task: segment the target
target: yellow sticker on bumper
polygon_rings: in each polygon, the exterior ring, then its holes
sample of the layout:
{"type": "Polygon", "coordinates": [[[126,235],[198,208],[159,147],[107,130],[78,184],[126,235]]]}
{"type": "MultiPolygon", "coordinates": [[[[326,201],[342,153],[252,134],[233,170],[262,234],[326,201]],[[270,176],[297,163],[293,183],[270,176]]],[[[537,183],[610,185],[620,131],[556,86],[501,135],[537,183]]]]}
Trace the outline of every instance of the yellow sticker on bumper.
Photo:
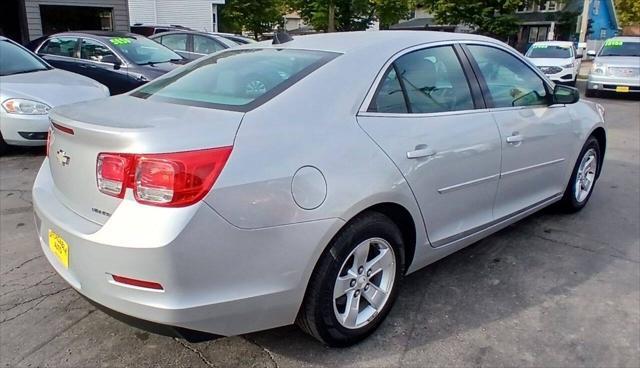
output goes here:
{"type": "Polygon", "coordinates": [[[69,247],[65,240],[60,236],[50,229],[48,233],[49,243],[49,247],[53,254],[54,254],[66,269],[69,265],[69,247]]]}

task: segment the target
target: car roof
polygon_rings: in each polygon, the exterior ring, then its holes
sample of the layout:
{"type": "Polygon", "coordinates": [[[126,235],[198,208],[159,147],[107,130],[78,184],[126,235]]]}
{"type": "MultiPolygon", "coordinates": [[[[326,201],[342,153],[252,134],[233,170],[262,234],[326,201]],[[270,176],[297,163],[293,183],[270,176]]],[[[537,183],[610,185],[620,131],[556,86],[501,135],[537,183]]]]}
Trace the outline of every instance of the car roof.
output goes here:
{"type": "Polygon", "coordinates": [[[640,42],[640,37],[632,36],[617,36],[609,39],[612,40],[616,40],[630,42],[640,42]]]}
{"type": "Polygon", "coordinates": [[[539,41],[534,43],[534,44],[551,45],[555,45],[566,46],[573,45],[573,42],[569,41],[539,41]]]}
{"type": "Polygon", "coordinates": [[[207,32],[203,32],[195,30],[185,29],[172,29],[172,30],[155,34],[151,36],[148,37],[151,38],[155,38],[170,34],[194,34],[213,37],[213,38],[222,37],[220,35],[207,32]]]}
{"type": "Polygon", "coordinates": [[[95,37],[113,38],[114,37],[145,37],[138,34],[129,32],[115,31],[104,31],[88,30],[86,31],[73,31],[57,33],[48,36],[50,37],[57,36],[75,36],[80,37],[89,35],[95,37]]]}
{"type": "Polygon", "coordinates": [[[365,49],[377,51],[400,50],[417,45],[441,41],[454,41],[471,40],[495,43],[504,45],[504,43],[488,37],[470,34],[429,31],[368,31],[325,33],[298,36],[294,36],[291,41],[279,44],[272,44],[272,41],[266,41],[244,45],[240,48],[263,48],[268,47],[275,48],[306,49],[344,53],[348,53],[365,49]]]}

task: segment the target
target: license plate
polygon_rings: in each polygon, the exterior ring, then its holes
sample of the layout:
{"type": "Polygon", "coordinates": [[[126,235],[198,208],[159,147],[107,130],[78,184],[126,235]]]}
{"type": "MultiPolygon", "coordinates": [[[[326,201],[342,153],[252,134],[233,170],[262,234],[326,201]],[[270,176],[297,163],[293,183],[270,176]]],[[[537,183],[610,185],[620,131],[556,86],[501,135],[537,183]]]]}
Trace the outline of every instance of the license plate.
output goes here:
{"type": "Polygon", "coordinates": [[[616,92],[629,92],[629,87],[627,86],[617,86],[616,88],[616,92]]]}
{"type": "Polygon", "coordinates": [[[65,240],[60,236],[50,229],[48,233],[49,243],[49,247],[53,254],[54,254],[66,269],[69,265],[69,247],[65,240]]]}

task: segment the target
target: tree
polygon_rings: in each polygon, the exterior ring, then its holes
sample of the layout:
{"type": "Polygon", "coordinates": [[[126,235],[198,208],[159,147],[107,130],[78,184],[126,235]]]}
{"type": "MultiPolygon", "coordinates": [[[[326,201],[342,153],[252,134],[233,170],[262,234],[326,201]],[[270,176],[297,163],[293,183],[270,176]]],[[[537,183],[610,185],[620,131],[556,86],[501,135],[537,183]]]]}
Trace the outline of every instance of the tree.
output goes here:
{"type": "Polygon", "coordinates": [[[380,20],[382,28],[386,28],[402,19],[406,18],[415,6],[415,0],[283,0],[290,11],[297,11],[303,19],[317,30],[326,31],[354,31],[367,29],[376,19],[380,20]]]}
{"type": "Polygon", "coordinates": [[[221,25],[221,30],[226,32],[239,33],[245,30],[252,32],[256,40],[262,33],[272,31],[274,26],[281,23],[283,18],[284,12],[282,5],[281,0],[227,0],[220,13],[221,25]]]}
{"type": "Polygon", "coordinates": [[[635,25],[640,24],[640,1],[636,0],[615,0],[616,10],[621,26],[635,25]]]}
{"type": "Polygon", "coordinates": [[[476,28],[480,33],[500,38],[505,38],[516,33],[518,28],[518,19],[514,15],[516,10],[523,0],[476,0],[472,1],[466,0],[420,0],[419,3],[424,6],[434,15],[436,20],[442,24],[464,24],[476,28]]]}

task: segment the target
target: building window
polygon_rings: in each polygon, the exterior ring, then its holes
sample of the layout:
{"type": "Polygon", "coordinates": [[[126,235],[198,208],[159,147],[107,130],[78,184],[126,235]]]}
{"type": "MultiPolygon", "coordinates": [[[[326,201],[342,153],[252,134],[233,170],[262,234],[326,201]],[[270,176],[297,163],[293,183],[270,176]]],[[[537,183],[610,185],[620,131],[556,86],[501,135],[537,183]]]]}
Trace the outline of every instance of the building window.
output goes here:
{"type": "Polygon", "coordinates": [[[601,28],[600,33],[600,39],[603,40],[607,38],[607,29],[603,28],[601,28]]]}
{"type": "Polygon", "coordinates": [[[532,12],[533,10],[533,0],[525,0],[519,5],[516,11],[516,13],[525,13],[532,12]]]}
{"type": "Polygon", "coordinates": [[[538,11],[543,12],[555,12],[559,10],[558,2],[556,1],[547,1],[545,2],[541,2],[538,6],[538,11]]]}

